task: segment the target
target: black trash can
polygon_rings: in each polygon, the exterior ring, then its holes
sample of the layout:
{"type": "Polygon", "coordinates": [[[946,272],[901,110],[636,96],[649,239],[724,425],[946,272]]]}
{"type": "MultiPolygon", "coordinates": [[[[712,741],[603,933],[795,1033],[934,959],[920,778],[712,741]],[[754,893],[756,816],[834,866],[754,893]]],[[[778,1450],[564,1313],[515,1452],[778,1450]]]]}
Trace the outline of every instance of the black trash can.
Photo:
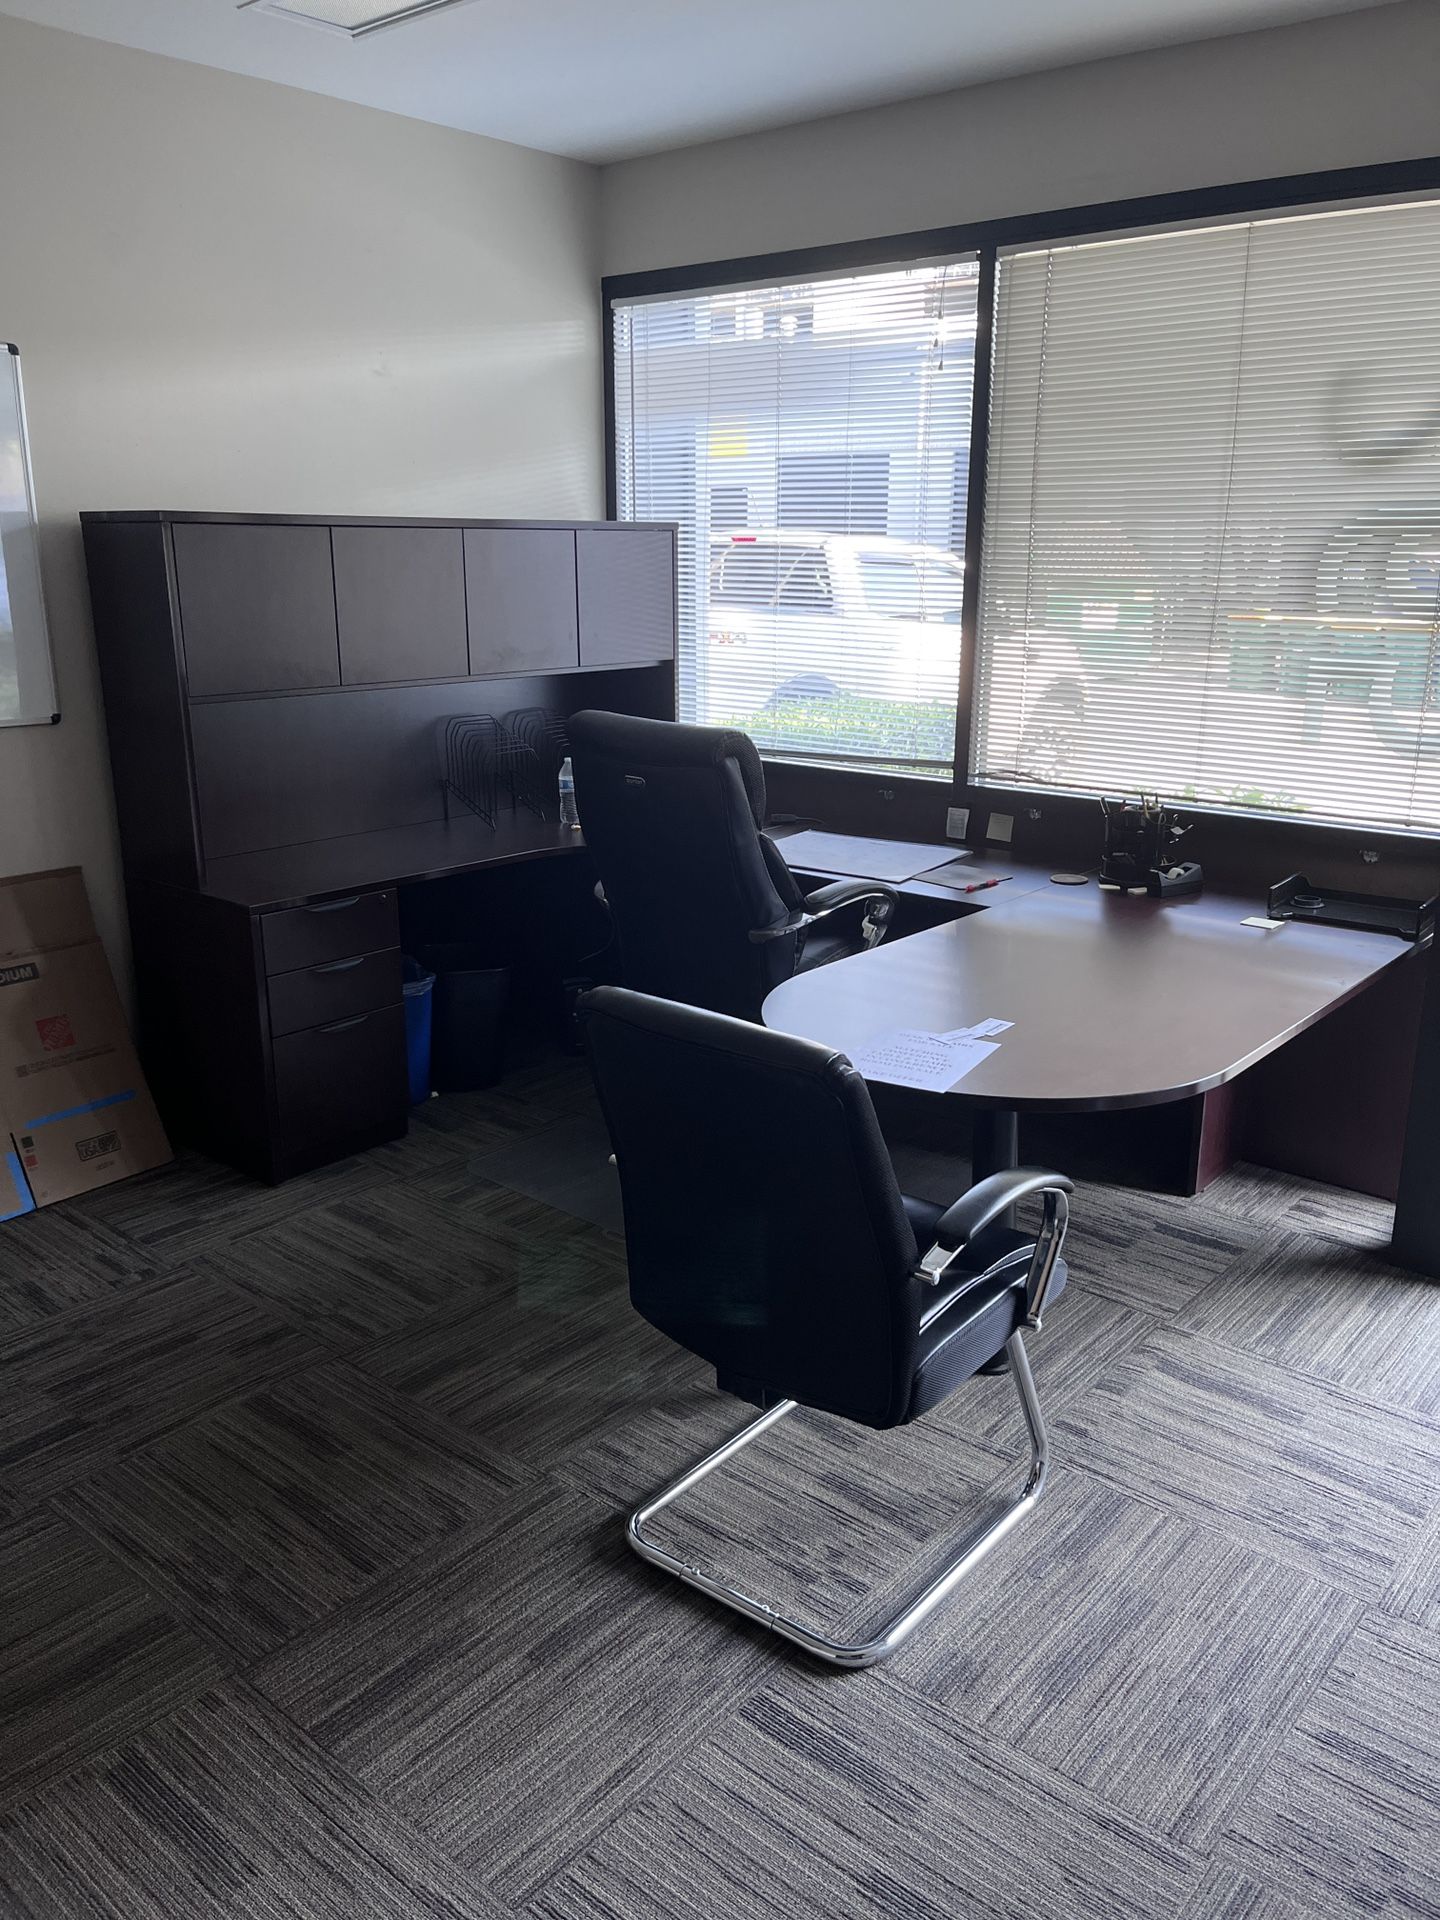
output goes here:
{"type": "Polygon", "coordinates": [[[471,1091],[491,1086],[500,1079],[503,1069],[511,975],[509,967],[495,964],[494,950],[468,943],[445,943],[420,948],[420,963],[436,975],[433,993],[432,1082],[439,1091],[471,1091]]]}

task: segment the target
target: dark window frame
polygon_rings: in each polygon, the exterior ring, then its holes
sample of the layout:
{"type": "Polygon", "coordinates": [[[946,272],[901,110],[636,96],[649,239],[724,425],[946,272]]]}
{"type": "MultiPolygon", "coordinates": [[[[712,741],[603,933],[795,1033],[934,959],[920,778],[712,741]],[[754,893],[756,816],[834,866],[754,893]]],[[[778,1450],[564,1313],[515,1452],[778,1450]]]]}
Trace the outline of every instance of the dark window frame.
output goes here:
{"type": "MultiPolygon", "coordinates": [[[[724,285],[800,280],[829,273],[898,266],[955,252],[978,255],[977,324],[964,548],[965,580],[953,784],[955,803],[990,811],[1040,806],[1066,829],[1096,809],[1093,798],[1031,787],[972,786],[970,759],[991,380],[996,266],[1000,249],[1128,228],[1175,225],[1208,218],[1238,217],[1341,200],[1377,199],[1440,190],[1440,155],[1203,187],[820,246],[603,277],[601,282],[606,518],[615,519],[618,505],[614,363],[614,303],[643,296],[693,294],[724,285]]],[[[1405,848],[1440,839],[1421,830],[1369,829],[1328,822],[1288,822],[1231,808],[1190,806],[1186,811],[1276,831],[1280,843],[1405,848]]],[[[876,772],[850,775],[893,791],[898,776],[876,772]]]]}

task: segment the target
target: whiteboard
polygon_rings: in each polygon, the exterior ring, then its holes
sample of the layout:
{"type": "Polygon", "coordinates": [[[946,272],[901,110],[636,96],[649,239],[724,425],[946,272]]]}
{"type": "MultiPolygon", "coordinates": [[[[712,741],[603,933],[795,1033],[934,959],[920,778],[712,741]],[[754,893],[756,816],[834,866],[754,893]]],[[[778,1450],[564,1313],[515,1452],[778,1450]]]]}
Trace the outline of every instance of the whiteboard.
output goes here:
{"type": "Polygon", "coordinates": [[[59,719],[39,566],[38,527],[28,449],[18,348],[0,341],[0,726],[52,723],[59,719]]]}

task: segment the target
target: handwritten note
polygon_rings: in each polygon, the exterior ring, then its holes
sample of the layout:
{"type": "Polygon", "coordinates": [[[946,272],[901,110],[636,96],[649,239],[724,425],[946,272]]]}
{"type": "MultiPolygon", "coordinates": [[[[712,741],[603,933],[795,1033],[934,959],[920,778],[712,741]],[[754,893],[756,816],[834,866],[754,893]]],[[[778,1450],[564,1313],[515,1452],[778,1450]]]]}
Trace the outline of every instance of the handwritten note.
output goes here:
{"type": "Polygon", "coordinates": [[[968,1034],[941,1035],[915,1030],[897,1030],[879,1035],[851,1055],[853,1065],[868,1080],[939,1093],[951,1089],[996,1049],[999,1043],[968,1034]]]}

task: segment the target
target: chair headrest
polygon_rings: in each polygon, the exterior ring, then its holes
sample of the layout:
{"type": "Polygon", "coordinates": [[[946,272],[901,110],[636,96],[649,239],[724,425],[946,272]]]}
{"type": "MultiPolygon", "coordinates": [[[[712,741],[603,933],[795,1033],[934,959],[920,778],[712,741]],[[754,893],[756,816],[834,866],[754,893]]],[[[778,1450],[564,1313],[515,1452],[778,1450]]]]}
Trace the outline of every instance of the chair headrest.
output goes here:
{"type": "Polygon", "coordinates": [[[766,805],[764,774],[758,752],[748,736],[737,730],[623,715],[597,710],[588,710],[574,715],[569,723],[570,746],[581,756],[594,753],[637,770],[645,767],[707,769],[732,759],[738,766],[755,826],[763,827],[766,805]]]}
{"type": "Polygon", "coordinates": [[[825,1044],[767,1028],[747,1020],[605,984],[580,995],[575,1007],[583,1025],[588,1016],[602,1015],[678,1042],[688,1041],[772,1068],[818,1077],[854,1073],[850,1062],[842,1052],[825,1044]]]}

